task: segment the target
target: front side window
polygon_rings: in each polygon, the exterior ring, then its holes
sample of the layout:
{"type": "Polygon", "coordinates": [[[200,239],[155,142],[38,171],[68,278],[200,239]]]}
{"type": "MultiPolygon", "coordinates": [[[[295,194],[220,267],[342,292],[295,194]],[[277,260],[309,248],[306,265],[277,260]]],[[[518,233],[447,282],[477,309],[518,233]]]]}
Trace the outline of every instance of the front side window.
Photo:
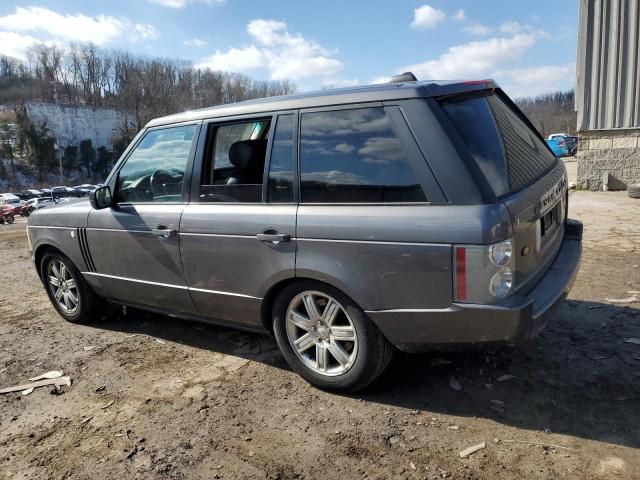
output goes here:
{"type": "Polygon", "coordinates": [[[193,141],[198,125],[186,125],[149,131],[135,148],[118,174],[117,193],[118,202],[179,202],[182,198],[184,183],[184,175],[193,141]]]}
{"type": "Polygon", "coordinates": [[[208,136],[208,152],[199,196],[201,201],[210,202],[261,202],[264,169],[270,124],[270,120],[264,119],[224,125],[210,125],[208,136]]]}
{"type": "Polygon", "coordinates": [[[382,107],[305,113],[301,117],[300,157],[302,203],[390,203],[423,202],[427,200],[400,140],[393,129],[391,122],[382,107]]]}

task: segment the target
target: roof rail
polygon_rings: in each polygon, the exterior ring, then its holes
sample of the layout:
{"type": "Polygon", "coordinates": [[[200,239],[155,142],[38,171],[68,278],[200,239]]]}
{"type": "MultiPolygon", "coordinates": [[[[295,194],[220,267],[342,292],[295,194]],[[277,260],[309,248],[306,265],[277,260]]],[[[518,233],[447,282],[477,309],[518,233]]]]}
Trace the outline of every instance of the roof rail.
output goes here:
{"type": "Polygon", "coordinates": [[[411,72],[403,72],[403,73],[393,76],[389,82],[387,83],[402,83],[406,82],[417,81],[417,79],[413,73],[411,72]]]}

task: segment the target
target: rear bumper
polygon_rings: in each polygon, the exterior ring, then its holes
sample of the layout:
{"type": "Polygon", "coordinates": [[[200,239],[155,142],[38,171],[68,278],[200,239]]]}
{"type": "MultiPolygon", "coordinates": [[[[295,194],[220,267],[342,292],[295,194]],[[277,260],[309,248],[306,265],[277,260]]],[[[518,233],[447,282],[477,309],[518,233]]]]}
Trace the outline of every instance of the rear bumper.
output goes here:
{"type": "Polygon", "coordinates": [[[582,246],[582,223],[569,219],[565,228],[565,234],[556,258],[537,284],[524,293],[518,293],[501,304],[492,305],[452,304],[448,309],[426,310],[402,310],[368,311],[367,313],[388,340],[398,348],[405,351],[422,351],[439,347],[451,347],[470,344],[515,343],[524,341],[537,335],[545,326],[553,309],[565,299],[573,285],[579,268],[582,246]]]}

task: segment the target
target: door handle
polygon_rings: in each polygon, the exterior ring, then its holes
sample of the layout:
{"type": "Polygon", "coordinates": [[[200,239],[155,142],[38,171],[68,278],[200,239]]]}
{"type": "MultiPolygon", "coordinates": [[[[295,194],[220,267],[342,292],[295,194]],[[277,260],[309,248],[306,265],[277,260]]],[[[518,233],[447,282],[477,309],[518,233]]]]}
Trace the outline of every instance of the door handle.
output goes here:
{"type": "Polygon", "coordinates": [[[151,230],[152,235],[161,237],[166,238],[177,235],[177,230],[175,229],[170,228],[166,225],[160,223],[157,227],[151,230]]]}
{"type": "Polygon", "coordinates": [[[257,235],[257,239],[262,242],[269,243],[275,245],[279,244],[281,242],[286,242],[290,241],[290,235],[286,234],[272,233],[261,233],[257,235]]]}

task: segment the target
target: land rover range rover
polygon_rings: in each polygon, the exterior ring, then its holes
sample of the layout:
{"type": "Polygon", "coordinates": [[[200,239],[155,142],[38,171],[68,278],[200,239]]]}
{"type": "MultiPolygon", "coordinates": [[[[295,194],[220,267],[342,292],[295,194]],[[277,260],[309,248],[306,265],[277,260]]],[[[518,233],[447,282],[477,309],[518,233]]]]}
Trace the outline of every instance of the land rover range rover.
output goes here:
{"type": "Polygon", "coordinates": [[[439,346],[517,342],[535,336],[544,326],[552,307],[566,297],[580,264],[582,225],[567,219],[567,173],[529,121],[493,81],[453,82],[421,82],[405,73],[389,83],[244,102],[177,114],[153,120],[139,133],[117,163],[104,186],[91,193],[90,200],[36,211],[29,219],[28,233],[35,265],[55,309],[68,321],[82,323],[100,318],[106,301],[256,331],[271,332],[292,369],[320,388],[349,391],[365,387],[383,371],[395,350],[416,351],[439,346]]]}

